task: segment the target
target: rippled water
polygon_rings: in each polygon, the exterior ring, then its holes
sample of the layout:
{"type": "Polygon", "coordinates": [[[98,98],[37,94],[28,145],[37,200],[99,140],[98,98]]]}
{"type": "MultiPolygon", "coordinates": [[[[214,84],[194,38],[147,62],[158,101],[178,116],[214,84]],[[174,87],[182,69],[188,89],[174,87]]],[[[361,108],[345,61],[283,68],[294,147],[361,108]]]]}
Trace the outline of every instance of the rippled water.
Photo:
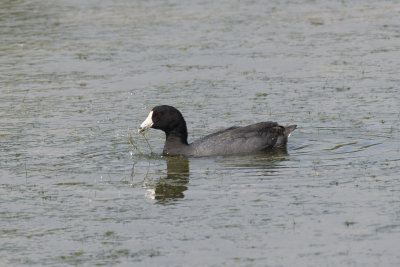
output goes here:
{"type": "Polygon", "coordinates": [[[29,1],[20,0],[0,2],[0,265],[116,265],[177,266],[181,265],[320,266],[397,266],[400,262],[400,152],[400,20],[400,6],[397,1],[129,1],[29,1]],[[164,135],[153,129],[148,135],[150,146],[135,131],[153,106],[159,104],[172,104],[182,111],[188,124],[190,141],[226,127],[270,120],[299,126],[290,138],[287,151],[240,157],[183,158],[161,158],[164,135]]]}

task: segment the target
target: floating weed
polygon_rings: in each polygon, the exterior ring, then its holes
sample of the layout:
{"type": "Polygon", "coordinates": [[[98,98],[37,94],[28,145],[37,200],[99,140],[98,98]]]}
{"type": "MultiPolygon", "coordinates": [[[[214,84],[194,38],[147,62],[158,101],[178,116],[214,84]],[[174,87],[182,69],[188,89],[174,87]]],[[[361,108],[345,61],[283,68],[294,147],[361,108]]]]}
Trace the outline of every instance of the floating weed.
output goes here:
{"type": "Polygon", "coordinates": [[[89,185],[84,182],[60,182],[62,183],[57,183],[54,185],[61,186],[69,186],[82,185],[91,186],[93,185],[89,185]]]}
{"type": "MultiPolygon", "coordinates": [[[[136,140],[133,136],[134,131],[133,133],[132,131],[129,137],[129,142],[133,147],[139,154],[141,156],[143,156],[143,153],[137,144],[137,138],[136,140]]],[[[144,132],[138,133],[144,138],[151,153],[152,155],[153,153],[152,149],[146,135],[147,133],[147,131],[142,131],[144,132]]],[[[137,134],[136,136],[138,136],[137,134]]]]}
{"type": "Polygon", "coordinates": [[[17,232],[17,229],[3,229],[5,230],[1,230],[1,233],[5,235],[14,234],[17,232]]]}
{"type": "Polygon", "coordinates": [[[69,263],[73,265],[80,265],[86,260],[87,260],[84,256],[84,251],[80,250],[81,251],[77,251],[69,253],[69,255],[62,255],[61,254],[60,259],[69,263]]]}
{"type": "Polygon", "coordinates": [[[255,97],[249,99],[254,100],[265,99],[268,95],[267,93],[257,93],[256,92],[255,97]]]}
{"type": "Polygon", "coordinates": [[[347,221],[347,220],[343,223],[348,227],[355,224],[355,222],[353,221],[347,221]]]}
{"type": "Polygon", "coordinates": [[[129,254],[129,250],[125,249],[118,249],[120,250],[116,250],[115,253],[122,256],[129,256],[130,252],[129,254]]]}
{"type": "Polygon", "coordinates": [[[106,238],[107,237],[115,236],[115,233],[112,231],[107,231],[105,234],[106,238]]]}
{"type": "Polygon", "coordinates": [[[335,88],[337,92],[342,92],[346,90],[348,91],[352,88],[348,87],[343,87],[345,86],[341,87],[337,87],[335,88]]]}
{"type": "MultiPolygon", "coordinates": [[[[239,257],[235,257],[232,259],[236,262],[247,262],[252,263],[256,260],[253,258],[248,258],[250,257],[244,258],[239,257]]],[[[253,246],[252,248],[254,248],[253,246]]]]}
{"type": "Polygon", "coordinates": [[[82,251],[79,251],[72,253],[74,256],[81,256],[85,253],[82,251]]]}
{"type": "Polygon", "coordinates": [[[157,250],[151,250],[148,252],[148,256],[150,257],[154,257],[162,255],[161,254],[161,252],[157,250]]]}
{"type": "Polygon", "coordinates": [[[309,21],[312,25],[318,26],[320,25],[324,25],[324,22],[322,18],[310,18],[309,21]]]}
{"type": "Polygon", "coordinates": [[[257,98],[262,97],[266,97],[269,95],[266,93],[256,93],[256,96],[257,98]]]}

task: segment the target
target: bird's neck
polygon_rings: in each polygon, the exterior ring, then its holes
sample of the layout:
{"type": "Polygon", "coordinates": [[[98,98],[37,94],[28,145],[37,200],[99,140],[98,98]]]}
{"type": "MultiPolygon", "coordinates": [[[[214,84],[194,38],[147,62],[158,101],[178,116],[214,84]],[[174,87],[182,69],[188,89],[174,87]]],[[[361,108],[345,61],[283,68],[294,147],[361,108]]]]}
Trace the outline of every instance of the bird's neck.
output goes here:
{"type": "Polygon", "coordinates": [[[188,142],[183,142],[183,141],[180,136],[176,136],[170,134],[166,139],[164,146],[163,153],[163,155],[174,156],[183,155],[187,155],[189,150],[190,150],[190,146],[186,143],[188,142]]]}
{"type": "Polygon", "coordinates": [[[181,143],[185,145],[188,145],[187,139],[188,137],[187,129],[185,121],[182,121],[173,129],[167,132],[165,132],[166,134],[166,144],[167,142],[176,143],[181,143]]]}

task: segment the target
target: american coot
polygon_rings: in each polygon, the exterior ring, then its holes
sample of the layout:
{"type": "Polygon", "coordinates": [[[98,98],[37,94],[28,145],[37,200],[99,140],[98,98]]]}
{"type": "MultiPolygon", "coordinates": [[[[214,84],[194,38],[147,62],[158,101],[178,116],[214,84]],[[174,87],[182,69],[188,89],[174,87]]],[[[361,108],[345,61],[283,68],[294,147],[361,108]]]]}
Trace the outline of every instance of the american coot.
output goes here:
{"type": "Polygon", "coordinates": [[[174,156],[178,155],[199,157],[204,156],[222,155],[249,154],[260,152],[275,147],[281,147],[286,145],[288,137],[290,136],[291,132],[295,130],[296,125],[284,127],[270,121],[253,124],[243,127],[234,126],[226,129],[206,136],[190,144],[186,141],[188,136],[186,123],[180,111],[171,106],[165,105],[161,105],[153,108],[144,122],[140,125],[139,132],[142,132],[149,128],[159,129],[165,132],[166,139],[163,151],[163,155],[167,155],[174,156]]]}

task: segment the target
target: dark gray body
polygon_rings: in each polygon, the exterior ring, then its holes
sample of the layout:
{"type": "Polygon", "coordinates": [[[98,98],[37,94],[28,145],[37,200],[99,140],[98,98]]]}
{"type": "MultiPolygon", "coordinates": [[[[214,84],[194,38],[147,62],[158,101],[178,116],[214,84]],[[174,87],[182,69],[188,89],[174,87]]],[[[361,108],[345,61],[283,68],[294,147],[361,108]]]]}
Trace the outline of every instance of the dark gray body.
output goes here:
{"type": "Polygon", "coordinates": [[[235,126],[204,137],[190,144],[181,143],[181,139],[174,136],[167,136],[163,152],[163,155],[179,155],[200,157],[205,156],[223,155],[246,154],[258,153],[274,147],[281,147],[286,145],[288,137],[292,131],[296,128],[296,125],[288,126],[286,127],[280,126],[275,122],[262,122],[242,127],[237,127],[235,126]]]}

